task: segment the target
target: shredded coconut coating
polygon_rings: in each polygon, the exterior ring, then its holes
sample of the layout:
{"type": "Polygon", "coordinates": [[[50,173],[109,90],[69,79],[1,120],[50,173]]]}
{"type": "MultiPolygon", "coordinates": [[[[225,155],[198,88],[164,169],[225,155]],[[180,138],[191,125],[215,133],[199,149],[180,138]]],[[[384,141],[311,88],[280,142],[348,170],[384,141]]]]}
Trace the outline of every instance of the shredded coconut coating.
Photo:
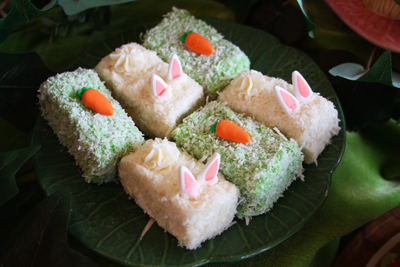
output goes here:
{"type": "Polygon", "coordinates": [[[128,64],[123,63],[119,64],[121,57],[114,59],[115,52],[103,58],[94,69],[105,82],[107,88],[111,90],[114,98],[118,100],[129,115],[132,117],[136,124],[143,133],[151,137],[169,138],[172,131],[182,120],[185,117],[194,111],[205,103],[205,99],[202,87],[195,81],[185,74],[176,80],[168,81],[167,78],[168,64],[164,62],[157,56],[156,52],[148,50],[140,45],[135,43],[131,43],[122,46],[116,50],[134,51],[136,55],[132,58],[131,65],[135,58],[137,63],[134,68],[128,64]],[[155,99],[151,93],[151,77],[153,73],[161,77],[172,89],[165,99],[155,99]],[[129,66],[122,70],[121,66],[129,66]]]}
{"type": "Polygon", "coordinates": [[[50,78],[41,85],[38,96],[42,114],[58,137],[61,144],[67,147],[69,153],[74,156],[77,165],[81,167],[85,181],[99,183],[106,182],[114,179],[117,174],[117,164],[122,157],[128,153],[134,151],[138,145],[142,144],[144,140],[142,133],[138,130],[131,118],[130,119],[117,101],[112,98],[110,91],[106,89],[103,83],[95,72],[91,70],[80,68],[72,72],[65,72],[50,78]],[[83,104],[82,100],[76,96],[76,92],[83,87],[94,88],[106,97],[112,105],[114,110],[114,115],[110,116],[105,116],[98,113],[83,104]]]}
{"type": "Polygon", "coordinates": [[[200,188],[200,195],[195,199],[186,199],[181,196],[179,186],[178,169],[180,165],[187,166],[196,178],[204,166],[204,165],[185,152],[179,153],[179,158],[166,167],[161,169],[157,168],[146,168],[143,163],[148,154],[146,147],[140,147],[137,151],[126,156],[122,159],[119,165],[119,175],[125,190],[147,214],[156,220],[159,225],[177,238],[180,246],[190,249],[195,249],[200,247],[201,243],[218,235],[232,225],[232,221],[236,213],[239,191],[237,187],[224,179],[222,175],[218,173],[218,182],[214,185],[203,184],[200,188]]]}
{"type": "Polygon", "coordinates": [[[226,40],[212,27],[190,15],[188,11],[174,8],[172,12],[168,13],[162,21],[154,28],[148,31],[144,38],[144,46],[149,49],[154,50],[163,60],[168,62],[172,54],[176,53],[181,59],[183,71],[203,86],[205,94],[215,100],[218,96],[217,92],[221,90],[229,84],[229,81],[243,70],[250,68],[250,62],[248,58],[237,46],[226,40]],[[215,51],[210,55],[201,55],[186,48],[185,44],[180,41],[180,37],[185,33],[185,32],[194,31],[205,37],[212,45],[215,51]]]}
{"type": "Polygon", "coordinates": [[[294,95],[294,90],[292,85],[281,79],[262,75],[259,71],[252,70],[250,71],[244,71],[233,80],[220,94],[218,100],[227,104],[232,110],[252,117],[257,121],[271,128],[276,127],[285,135],[296,140],[304,153],[306,163],[317,163],[317,159],[319,155],[330,142],[332,136],[336,135],[340,132],[338,113],[332,102],[314,92],[311,97],[300,104],[300,108],[295,109],[291,115],[287,115],[280,105],[274,94],[274,87],[279,86],[285,89],[294,95]]]}
{"type": "Polygon", "coordinates": [[[239,187],[242,198],[238,207],[238,217],[249,219],[254,216],[268,212],[276,201],[297,177],[303,178],[302,174],[303,170],[302,166],[303,156],[300,149],[295,140],[288,140],[261,124],[237,114],[221,103],[214,101],[209,103],[203,108],[184,119],[183,123],[173,131],[172,136],[176,141],[177,145],[193,155],[198,159],[206,160],[217,152],[221,155],[220,171],[224,174],[225,178],[239,187]],[[251,141],[246,144],[231,142],[219,137],[210,131],[210,126],[219,120],[230,120],[243,128],[251,137],[251,141]]]}

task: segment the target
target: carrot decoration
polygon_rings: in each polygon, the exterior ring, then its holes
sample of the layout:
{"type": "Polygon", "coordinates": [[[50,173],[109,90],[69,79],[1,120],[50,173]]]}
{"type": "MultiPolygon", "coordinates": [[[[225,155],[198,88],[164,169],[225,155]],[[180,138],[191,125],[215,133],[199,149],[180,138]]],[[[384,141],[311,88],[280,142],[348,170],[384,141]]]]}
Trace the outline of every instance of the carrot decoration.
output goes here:
{"type": "Polygon", "coordinates": [[[213,53],[214,51],[213,47],[207,39],[206,39],[201,35],[192,31],[188,33],[186,31],[185,34],[180,37],[180,40],[184,43],[187,48],[195,52],[200,54],[209,55],[213,53]]]}
{"type": "Polygon", "coordinates": [[[211,125],[210,130],[220,137],[228,140],[240,143],[248,143],[252,140],[251,139],[250,135],[244,130],[240,127],[234,123],[228,120],[224,120],[220,121],[215,123],[216,124],[211,125]]]}
{"type": "Polygon", "coordinates": [[[85,105],[97,112],[103,115],[109,116],[113,115],[113,108],[111,104],[107,98],[105,96],[95,89],[88,89],[87,87],[83,87],[81,90],[77,91],[77,96],[82,100],[85,105]]]}

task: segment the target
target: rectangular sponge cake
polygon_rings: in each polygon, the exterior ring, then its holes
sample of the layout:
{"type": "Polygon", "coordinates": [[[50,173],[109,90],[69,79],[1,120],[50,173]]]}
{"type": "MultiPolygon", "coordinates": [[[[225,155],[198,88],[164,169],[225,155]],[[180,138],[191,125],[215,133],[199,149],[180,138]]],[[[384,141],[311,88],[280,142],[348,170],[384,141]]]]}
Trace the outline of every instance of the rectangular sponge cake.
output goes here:
{"type": "Polygon", "coordinates": [[[67,147],[69,153],[73,155],[76,161],[76,164],[80,166],[86,181],[89,182],[101,183],[114,179],[117,173],[117,164],[124,155],[135,150],[144,141],[142,133],[138,130],[131,118],[129,117],[116,100],[112,98],[110,91],[106,89],[103,83],[98,76],[93,70],[83,69],[80,68],[72,72],[65,72],[50,78],[40,86],[38,98],[43,116],[56,134],[61,144],[67,147]],[[106,116],[98,113],[85,105],[77,95],[77,91],[82,89],[82,87],[93,88],[97,90],[109,100],[114,110],[113,116],[106,116]]]}
{"type": "Polygon", "coordinates": [[[185,199],[180,192],[178,173],[179,166],[186,166],[196,178],[204,166],[204,165],[185,152],[178,150],[175,143],[156,138],[155,140],[149,140],[135,152],[124,157],[119,164],[119,175],[125,190],[147,214],[156,220],[159,225],[177,238],[180,246],[184,246],[188,249],[196,249],[201,243],[218,235],[232,225],[232,221],[236,213],[239,191],[237,187],[224,179],[222,175],[218,173],[218,182],[213,185],[206,184],[201,187],[199,196],[194,199],[185,199]]]}
{"type": "Polygon", "coordinates": [[[220,171],[224,174],[225,178],[239,187],[242,199],[238,208],[238,217],[248,219],[253,216],[265,213],[273,207],[273,203],[278,199],[296,177],[302,177],[302,163],[303,157],[300,149],[295,140],[288,140],[282,135],[261,124],[237,114],[228,107],[214,101],[184,119],[183,123],[176,128],[172,134],[178,146],[202,161],[210,157],[216,152],[221,155],[221,164],[220,171]],[[218,136],[210,130],[211,125],[222,120],[230,120],[246,131],[251,137],[251,141],[245,144],[228,141],[218,136]]]}
{"type": "Polygon", "coordinates": [[[257,121],[269,127],[276,127],[285,135],[296,140],[303,151],[306,163],[317,163],[317,158],[324,149],[327,144],[329,144],[332,136],[337,135],[340,129],[339,124],[338,113],[332,102],[321,96],[317,93],[313,93],[310,98],[302,102],[299,108],[294,112],[290,116],[284,112],[277,99],[274,92],[274,87],[279,86],[291,93],[294,94],[293,86],[282,79],[265,76],[261,73],[252,69],[251,71],[244,71],[233,80],[221,93],[218,100],[224,103],[236,112],[243,113],[247,116],[251,116],[257,121]]]}
{"type": "Polygon", "coordinates": [[[204,96],[203,89],[199,84],[185,74],[175,80],[169,81],[167,78],[168,64],[162,61],[154,51],[150,51],[138,44],[134,43],[129,43],[118,48],[112,53],[101,60],[94,69],[105,82],[107,88],[111,90],[114,97],[120,102],[122,106],[133,119],[141,131],[149,137],[158,137],[160,138],[169,137],[171,132],[182,120],[186,116],[204,104],[205,100],[204,96]],[[157,99],[152,96],[151,86],[152,74],[160,76],[168,85],[171,89],[168,94],[168,97],[157,99]]]}
{"type": "Polygon", "coordinates": [[[249,69],[250,65],[249,59],[237,46],[226,40],[212,27],[190,15],[188,11],[174,8],[172,12],[168,13],[162,21],[154,28],[148,31],[145,36],[143,45],[147,48],[155,51],[163,60],[168,62],[172,54],[176,53],[181,59],[183,70],[203,87],[206,95],[213,99],[217,98],[217,92],[221,90],[228,85],[231,79],[245,69],[249,69]],[[190,50],[181,42],[180,37],[191,30],[201,35],[208,40],[215,50],[211,55],[205,55],[199,54],[190,50]]]}

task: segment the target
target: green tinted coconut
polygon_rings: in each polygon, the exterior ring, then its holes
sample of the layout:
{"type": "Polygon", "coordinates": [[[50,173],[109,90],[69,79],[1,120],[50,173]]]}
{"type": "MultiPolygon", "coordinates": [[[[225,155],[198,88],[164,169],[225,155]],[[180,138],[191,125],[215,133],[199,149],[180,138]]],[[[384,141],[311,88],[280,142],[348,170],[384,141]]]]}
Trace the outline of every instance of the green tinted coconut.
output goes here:
{"type": "Polygon", "coordinates": [[[302,165],[303,155],[295,140],[287,140],[284,136],[265,126],[255,122],[250,118],[246,118],[235,113],[227,107],[217,102],[210,102],[205,107],[190,115],[173,131],[172,136],[176,141],[177,145],[204,162],[217,152],[221,155],[221,165],[220,170],[225,178],[239,187],[242,199],[239,205],[237,217],[242,218],[249,218],[269,211],[280,196],[297,177],[302,177],[302,165]],[[232,142],[222,139],[210,130],[211,125],[220,120],[230,120],[243,128],[251,137],[251,142],[245,144],[232,142]]]}
{"type": "Polygon", "coordinates": [[[204,93],[212,99],[217,99],[217,92],[221,90],[229,84],[230,80],[244,69],[249,69],[250,65],[249,59],[237,46],[226,40],[212,27],[190,15],[188,11],[174,8],[172,12],[168,13],[162,21],[155,27],[147,32],[144,38],[144,46],[149,49],[154,50],[164,61],[168,62],[172,54],[176,53],[181,60],[183,71],[201,85],[204,89],[204,93]],[[188,49],[181,40],[182,35],[191,31],[194,31],[208,40],[214,49],[213,53],[209,55],[202,55],[188,49]]]}

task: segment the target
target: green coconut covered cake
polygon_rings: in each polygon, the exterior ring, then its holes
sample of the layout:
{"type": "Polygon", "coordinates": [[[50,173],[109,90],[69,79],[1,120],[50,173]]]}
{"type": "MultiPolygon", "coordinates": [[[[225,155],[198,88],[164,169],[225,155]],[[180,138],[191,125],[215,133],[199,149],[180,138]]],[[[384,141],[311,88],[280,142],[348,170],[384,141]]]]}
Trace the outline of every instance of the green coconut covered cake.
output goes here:
{"type": "Polygon", "coordinates": [[[144,38],[144,46],[149,49],[156,51],[159,57],[168,62],[174,53],[178,55],[181,61],[183,70],[185,73],[199,83],[204,89],[204,93],[212,99],[218,98],[217,92],[221,90],[228,85],[231,80],[244,69],[249,69],[250,62],[247,56],[237,46],[226,40],[212,27],[190,15],[188,11],[174,8],[172,12],[168,13],[162,21],[155,27],[147,32],[144,38]],[[202,54],[188,48],[188,39],[191,32],[201,35],[207,41],[199,40],[211,44],[213,50],[211,54],[202,54]]]}
{"type": "MultiPolygon", "coordinates": [[[[237,114],[227,107],[218,102],[214,101],[184,119],[183,123],[172,132],[172,136],[176,141],[177,145],[185,150],[204,163],[215,153],[221,154],[221,165],[220,170],[225,178],[239,187],[242,199],[239,204],[237,216],[248,220],[253,216],[268,212],[276,201],[294,180],[298,177],[302,177],[302,167],[303,155],[295,140],[286,138],[276,129],[271,129],[246,117],[237,114]],[[221,121],[231,121],[247,133],[250,141],[246,143],[240,143],[222,138],[218,130],[214,133],[215,129],[221,121]]],[[[227,130],[229,135],[232,130],[227,130]]]]}
{"type": "Polygon", "coordinates": [[[42,84],[39,90],[39,102],[41,107],[42,115],[57,135],[59,140],[75,158],[76,164],[80,166],[87,182],[101,183],[114,179],[117,174],[117,164],[124,155],[135,150],[137,146],[144,142],[143,135],[137,128],[132,120],[125,112],[117,101],[113,99],[110,92],[99,78],[95,71],[80,68],[72,72],[65,72],[50,78],[42,84]],[[103,101],[107,102],[112,111],[112,115],[104,115],[87,106],[83,101],[89,94],[81,88],[85,87],[97,94],[102,94],[103,101]],[[76,93],[80,91],[81,95],[76,93]]]}

